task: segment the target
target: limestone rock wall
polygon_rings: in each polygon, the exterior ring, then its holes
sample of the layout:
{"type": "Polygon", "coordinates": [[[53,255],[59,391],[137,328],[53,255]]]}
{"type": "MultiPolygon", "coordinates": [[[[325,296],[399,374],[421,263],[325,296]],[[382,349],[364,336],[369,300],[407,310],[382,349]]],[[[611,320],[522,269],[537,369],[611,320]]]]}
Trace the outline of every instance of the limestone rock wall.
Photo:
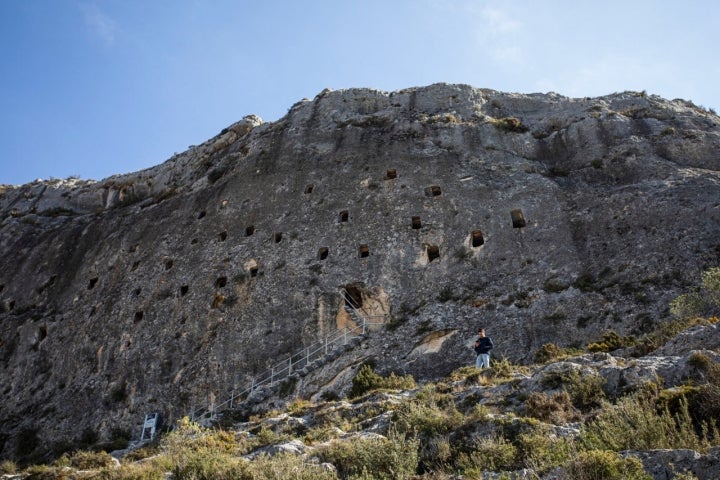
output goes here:
{"type": "Polygon", "coordinates": [[[494,354],[526,362],[542,344],[583,345],[611,327],[624,334],[640,334],[667,317],[667,302],[696,282],[700,271],[718,264],[720,253],[720,118],[689,103],[629,92],[598,98],[572,99],[553,94],[511,94],[461,85],[440,84],[390,93],[365,89],[321,92],[315,99],[298,102],[278,122],[266,123],[251,115],[205,142],[151,169],[94,182],[69,179],[0,187],[0,443],[3,457],[21,457],[64,448],[84,435],[107,441],[120,429],[138,430],[145,412],[160,411],[168,422],[246,382],[274,362],[333,331],[345,319],[339,289],[351,285],[359,294],[365,312],[381,324],[364,344],[297,384],[296,391],[309,396],[328,389],[342,393],[358,364],[371,358],[380,369],[433,379],[474,360],[468,341],[482,324],[497,344],[494,354]]]}

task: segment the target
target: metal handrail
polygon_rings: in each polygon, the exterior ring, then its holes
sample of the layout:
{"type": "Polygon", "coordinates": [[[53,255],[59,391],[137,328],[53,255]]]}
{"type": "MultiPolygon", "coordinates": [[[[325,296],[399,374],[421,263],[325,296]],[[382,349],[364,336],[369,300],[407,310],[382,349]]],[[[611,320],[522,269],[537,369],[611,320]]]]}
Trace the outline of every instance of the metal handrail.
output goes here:
{"type": "Polygon", "coordinates": [[[330,345],[334,348],[342,338],[342,345],[348,344],[348,338],[358,332],[360,332],[358,336],[367,334],[369,326],[382,325],[384,322],[367,322],[368,318],[384,317],[384,315],[366,315],[356,308],[356,303],[345,289],[341,289],[340,292],[346,307],[349,307],[354,314],[354,319],[360,319],[360,324],[352,328],[346,328],[337,331],[321,340],[312,344],[293,354],[287,359],[274,365],[269,369],[261,373],[259,381],[253,376],[250,386],[238,392],[232,391],[228,399],[218,404],[212,403],[207,407],[202,407],[192,411],[189,416],[194,421],[208,417],[212,419],[220,409],[233,408],[236,400],[246,398],[256,389],[268,384],[272,387],[277,383],[284,381],[295,371],[307,367],[313,362],[328,354],[330,345]]]}

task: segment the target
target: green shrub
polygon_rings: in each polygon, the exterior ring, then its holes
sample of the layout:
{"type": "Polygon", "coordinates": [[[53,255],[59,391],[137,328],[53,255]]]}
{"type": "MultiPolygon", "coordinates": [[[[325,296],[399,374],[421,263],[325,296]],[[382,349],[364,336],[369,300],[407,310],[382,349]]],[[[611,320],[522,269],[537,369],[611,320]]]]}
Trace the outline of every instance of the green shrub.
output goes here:
{"type": "Polygon", "coordinates": [[[684,472],[682,473],[675,473],[673,477],[672,476],[672,480],[699,480],[697,476],[696,476],[691,472],[684,472]]]}
{"type": "Polygon", "coordinates": [[[707,354],[699,352],[693,352],[688,359],[687,362],[688,365],[693,367],[702,372],[707,372],[711,369],[713,362],[708,356],[707,354]]]}
{"type": "Polygon", "coordinates": [[[350,391],[347,396],[352,399],[357,398],[371,391],[382,389],[411,389],[417,386],[414,379],[411,375],[402,376],[398,376],[393,373],[386,377],[383,377],[377,374],[370,365],[365,364],[360,369],[358,373],[353,379],[353,383],[350,391]]]}
{"type": "Polygon", "coordinates": [[[334,440],[330,445],[319,450],[318,455],[324,461],[332,463],[337,469],[338,475],[342,478],[358,475],[363,475],[368,478],[393,480],[409,478],[415,474],[418,466],[418,440],[407,440],[404,435],[391,431],[388,437],[364,438],[354,438],[350,440],[334,440]]]}
{"type": "Polygon", "coordinates": [[[33,465],[23,471],[26,480],[64,480],[69,479],[69,473],[67,469],[63,467],[42,465],[33,465]]]}
{"type": "Polygon", "coordinates": [[[585,425],[581,431],[581,440],[588,449],[620,451],[625,450],[678,449],[692,449],[704,452],[711,445],[706,435],[696,433],[688,409],[686,400],[681,402],[680,410],[675,416],[666,410],[658,412],[653,398],[643,393],[620,399],[616,405],[610,405],[601,411],[593,421],[585,425]]]}
{"type": "Polygon", "coordinates": [[[477,368],[473,365],[474,366],[464,366],[457,369],[451,372],[447,378],[451,381],[459,381],[463,380],[467,383],[468,382],[476,382],[481,370],[477,368]]]}
{"type": "Polygon", "coordinates": [[[601,451],[590,451],[580,452],[575,460],[571,461],[568,465],[568,471],[571,478],[579,480],[652,480],[652,477],[644,472],[642,464],[638,459],[633,457],[623,458],[615,452],[599,450],[601,451]]]}
{"type": "Polygon", "coordinates": [[[0,474],[15,474],[17,471],[17,464],[14,462],[10,460],[5,460],[0,462],[0,474]]]}
{"type": "Polygon", "coordinates": [[[158,455],[160,451],[159,441],[158,443],[149,444],[137,449],[132,450],[126,454],[123,458],[124,461],[131,462],[142,460],[151,457],[158,455]]]}
{"type": "Polygon", "coordinates": [[[335,472],[327,470],[319,465],[309,464],[304,463],[302,457],[288,453],[271,456],[261,455],[248,464],[247,468],[247,472],[243,479],[284,480],[288,479],[297,480],[335,480],[338,478],[335,472]]]}
{"type": "Polygon", "coordinates": [[[534,357],[534,361],[537,363],[544,363],[556,360],[564,356],[564,350],[556,345],[552,343],[548,343],[541,346],[535,354],[534,357]]]}
{"type": "Polygon", "coordinates": [[[603,333],[601,341],[589,344],[587,347],[588,351],[593,352],[611,352],[618,349],[632,346],[637,343],[635,338],[631,336],[622,337],[615,330],[609,330],[603,333]]]}
{"type": "MultiPolygon", "coordinates": [[[[695,360],[706,370],[703,374],[705,382],[690,386],[685,386],[675,390],[679,390],[682,395],[681,399],[687,399],[688,407],[696,431],[701,432],[705,430],[706,434],[713,437],[716,444],[720,442],[720,438],[715,430],[717,426],[714,422],[720,418],[720,365],[712,362],[708,359],[708,363],[705,363],[705,359],[699,358],[695,360]]],[[[668,408],[673,412],[679,411],[670,404],[668,408]]]]}
{"type": "Polygon", "coordinates": [[[393,417],[393,425],[400,433],[429,438],[446,434],[460,426],[463,421],[463,415],[456,409],[452,395],[440,393],[431,387],[426,387],[413,398],[406,401],[395,409],[393,417]]]}
{"type": "Polygon", "coordinates": [[[720,312],[720,267],[715,267],[706,271],[701,274],[701,285],[694,291],[678,296],[670,305],[671,313],[678,318],[690,318],[700,316],[717,316],[720,312]]]}
{"type": "Polygon", "coordinates": [[[567,391],[574,406],[584,411],[593,408],[598,407],[606,397],[603,388],[605,381],[602,376],[596,375],[581,374],[578,370],[572,369],[568,369],[563,371],[553,371],[548,373],[542,378],[541,383],[545,388],[553,389],[562,388],[567,391]]]}
{"type": "Polygon", "coordinates": [[[481,439],[470,453],[461,453],[458,457],[456,464],[460,471],[465,475],[475,477],[482,476],[482,472],[487,471],[495,471],[509,470],[515,465],[515,461],[517,450],[515,446],[502,437],[491,437],[481,439]]]}
{"type": "Polygon", "coordinates": [[[164,480],[166,477],[166,469],[160,466],[159,462],[154,461],[150,462],[122,464],[119,468],[108,468],[101,470],[96,478],[104,480],[164,480]]]}
{"type": "Polygon", "coordinates": [[[66,466],[81,470],[100,469],[106,467],[114,466],[115,460],[107,453],[103,451],[99,452],[87,451],[77,451],[70,455],[64,454],[56,463],[57,466],[66,466]]]}
{"type": "Polygon", "coordinates": [[[491,360],[491,367],[482,373],[497,383],[501,383],[511,379],[517,374],[527,374],[529,370],[527,367],[512,364],[508,359],[504,358],[491,360]]]}
{"type": "Polygon", "coordinates": [[[580,375],[575,371],[576,376],[573,376],[572,381],[568,382],[567,387],[569,393],[572,400],[573,405],[583,411],[587,411],[594,408],[600,407],[602,403],[606,398],[603,388],[606,382],[604,378],[597,374],[587,375],[580,375]]]}
{"type": "Polygon", "coordinates": [[[246,469],[246,460],[231,455],[221,450],[207,447],[195,449],[189,450],[183,455],[179,455],[174,458],[174,463],[172,471],[174,480],[233,480],[237,478],[241,478],[246,469]]]}
{"type": "Polygon", "coordinates": [[[572,440],[566,438],[558,437],[549,434],[545,431],[536,430],[532,432],[520,434],[517,439],[518,456],[522,461],[524,467],[532,469],[537,473],[542,474],[550,470],[555,467],[566,464],[577,453],[577,447],[572,440]]]}
{"type": "Polygon", "coordinates": [[[549,395],[543,392],[534,392],[530,394],[525,403],[525,414],[534,418],[553,424],[560,425],[580,420],[581,417],[578,411],[573,406],[570,396],[567,391],[562,390],[549,395]]]}
{"type": "Polygon", "coordinates": [[[493,119],[492,122],[494,126],[500,130],[507,132],[522,133],[527,132],[528,128],[517,118],[513,117],[505,117],[500,119],[493,119]]]}

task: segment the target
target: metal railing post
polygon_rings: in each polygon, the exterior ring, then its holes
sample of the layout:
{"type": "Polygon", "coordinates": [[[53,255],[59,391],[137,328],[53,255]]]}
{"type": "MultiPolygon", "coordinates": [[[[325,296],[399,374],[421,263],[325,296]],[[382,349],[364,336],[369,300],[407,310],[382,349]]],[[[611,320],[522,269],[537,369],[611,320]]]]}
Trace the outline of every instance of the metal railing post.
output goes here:
{"type": "Polygon", "coordinates": [[[271,388],[273,386],[274,374],[274,368],[275,367],[271,368],[270,384],[271,388]]]}

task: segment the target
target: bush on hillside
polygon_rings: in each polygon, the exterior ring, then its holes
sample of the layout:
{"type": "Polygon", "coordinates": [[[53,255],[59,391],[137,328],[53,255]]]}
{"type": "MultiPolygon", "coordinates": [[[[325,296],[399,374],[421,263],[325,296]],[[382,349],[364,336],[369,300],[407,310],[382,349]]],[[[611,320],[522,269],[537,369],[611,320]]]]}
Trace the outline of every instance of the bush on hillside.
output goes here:
{"type": "Polygon", "coordinates": [[[538,474],[543,474],[551,469],[565,464],[577,454],[577,447],[572,439],[566,438],[558,437],[540,429],[535,431],[518,435],[516,442],[518,449],[518,456],[521,460],[524,467],[532,469],[538,474]]]}
{"type": "Polygon", "coordinates": [[[484,437],[478,440],[478,441],[470,453],[461,453],[458,457],[456,461],[457,466],[464,476],[468,476],[474,478],[481,477],[483,471],[499,471],[514,469],[517,452],[517,448],[503,437],[484,437]]]}
{"type": "Polygon", "coordinates": [[[398,376],[393,373],[386,377],[382,377],[373,370],[372,366],[365,364],[360,369],[357,375],[353,378],[352,387],[347,396],[352,399],[358,398],[367,393],[375,390],[384,389],[411,389],[417,386],[414,379],[411,375],[398,376]]]}
{"type": "Polygon", "coordinates": [[[575,459],[569,463],[567,468],[571,478],[581,480],[652,480],[653,477],[645,473],[641,461],[633,457],[624,458],[612,451],[600,451],[588,451],[580,452],[575,459]]]}
{"type": "Polygon", "coordinates": [[[113,466],[115,463],[114,459],[107,453],[103,451],[99,452],[87,451],[77,451],[70,455],[64,454],[56,463],[57,466],[66,466],[82,470],[98,469],[113,466]]]}
{"type": "Polygon", "coordinates": [[[407,440],[403,434],[399,434],[391,431],[388,437],[362,438],[355,437],[349,440],[333,440],[328,447],[320,448],[319,456],[323,461],[331,463],[337,468],[338,474],[341,478],[356,476],[363,478],[383,479],[392,480],[409,478],[415,474],[418,466],[418,442],[414,440],[407,440]]]}
{"type": "Polygon", "coordinates": [[[609,330],[603,333],[602,338],[599,342],[591,343],[587,346],[588,351],[593,352],[611,352],[623,348],[634,346],[636,343],[636,339],[631,336],[622,337],[615,330],[609,330]]]}
{"type": "Polygon", "coordinates": [[[670,305],[671,313],[678,318],[705,317],[717,316],[720,315],[720,267],[716,267],[703,272],[701,276],[701,284],[695,291],[680,295],[670,305]]]}
{"type": "Polygon", "coordinates": [[[676,449],[692,449],[698,451],[706,451],[712,444],[709,437],[713,434],[697,433],[693,426],[686,401],[682,400],[678,414],[673,415],[666,409],[658,412],[654,398],[644,392],[620,399],[616,405],[609,405],[601,411],[593,421],[585,425],[581,432],[581,441],[588,450],[610,450],[614,451],[631,450],[676,449]]]}
{"type": "Polygon", "coordinates": [[[577,421],[581,419],[580,412],[576,410],[567,391],[561,390],[550,395],[544,392],[534,392],[530,394],[525,403],[525,414],[529,416],[554,425],[561,425],[577,421]]]}

